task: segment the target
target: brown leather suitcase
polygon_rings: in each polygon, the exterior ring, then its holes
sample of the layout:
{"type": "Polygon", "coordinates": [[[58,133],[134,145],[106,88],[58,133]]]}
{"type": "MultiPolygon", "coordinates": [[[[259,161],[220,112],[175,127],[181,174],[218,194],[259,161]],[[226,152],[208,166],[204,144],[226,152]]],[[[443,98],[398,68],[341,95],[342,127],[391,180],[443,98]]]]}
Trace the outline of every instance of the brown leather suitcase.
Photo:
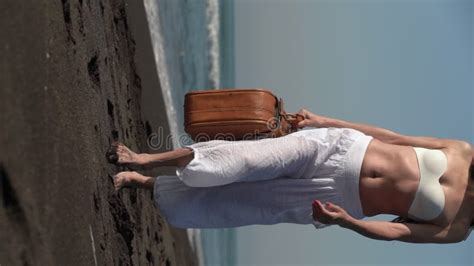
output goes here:
{"type": "Polygon", "coordinates": [[[270,90],[264,89],[223,89],[221,90],[210,90],[194,91],[186,93],[184,105],[184,129],[196,143],[197,142],[219,139],[224,140],[244,140],[279,137],[298,130],[297,123],[305,118],[300,114],[293,114],[285,112],[282,99],[273,94],[270,90]]]}

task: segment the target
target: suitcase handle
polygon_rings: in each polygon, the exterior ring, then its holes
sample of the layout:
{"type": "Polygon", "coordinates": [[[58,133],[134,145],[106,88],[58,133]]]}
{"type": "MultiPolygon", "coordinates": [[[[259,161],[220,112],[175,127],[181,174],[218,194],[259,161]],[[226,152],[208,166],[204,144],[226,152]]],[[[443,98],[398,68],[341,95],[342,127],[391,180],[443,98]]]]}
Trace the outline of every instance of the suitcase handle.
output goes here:
{"type": "Polygon", "coordinates": [[[298,123],[299,123],[305,119],[305,118],[302,114],[294,113],[288,113],[284,110],[284,106],[283,99],[279,97],[278,101],[278,105],[277,109],[278,115],[278,120],[281,121],[281,117],[287,121],[290,125],[291,127],[290,131],[293,132],[298,130],[298,123]]]}
{"type": "Polygon", "coordinates": [[[289,121],[292,126],[293,127],[297,128],[297,125],[306,118],[302,115],[301,114],[287,113],[285,116],[288,121],[289,121]]]}

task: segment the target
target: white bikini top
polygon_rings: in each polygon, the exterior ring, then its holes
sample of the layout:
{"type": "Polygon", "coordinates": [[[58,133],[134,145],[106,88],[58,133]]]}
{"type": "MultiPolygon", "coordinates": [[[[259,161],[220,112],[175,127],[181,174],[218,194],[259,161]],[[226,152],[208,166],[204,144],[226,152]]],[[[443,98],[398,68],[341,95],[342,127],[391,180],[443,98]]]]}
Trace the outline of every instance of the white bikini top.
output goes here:
{"type": "Polygon", "coordinates": [[[416,153],[418,161],[420,173],[420,182],[414,199],[409,209],[408,213],[412,218],[424,220],[431,220],[437,217],[443,211],[445,203],[445,196],[441,185],[439,182],[440,177],[443,175],[447,168],[447,157],[441,150],[429,149],[417,147],[413,147],[416,153]]]}

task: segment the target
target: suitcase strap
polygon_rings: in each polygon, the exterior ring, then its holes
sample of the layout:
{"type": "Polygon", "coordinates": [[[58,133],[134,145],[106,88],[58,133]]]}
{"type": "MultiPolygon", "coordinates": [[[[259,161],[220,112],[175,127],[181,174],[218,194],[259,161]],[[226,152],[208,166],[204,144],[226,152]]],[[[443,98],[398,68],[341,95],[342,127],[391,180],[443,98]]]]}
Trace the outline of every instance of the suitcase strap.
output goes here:
{"type": "Polygon", "coordinates": [[[277,111],[277,115],[278,121],[282,122],[282,119],[286,121],[290,126],[290,132],[293,132],[298,130],[298,123],[304,120],[306,118],[302,115],[297,113],[287,113],[284,108],[283,98],[279,98],[278,102],[277,111]]]}
{"type": "Polygon", "coordinates": [[[298,131],[298,123],[306,118],[303,115],[295,113],[287,113],[284,108],[283,99],[275,97],[277,100],[277,104],[275,114],[275,118],[272,122],[271,131],[269,132],[257,134],[257,137],[262,138],[268,138],[282,136],[293,132],[298,131]]]}

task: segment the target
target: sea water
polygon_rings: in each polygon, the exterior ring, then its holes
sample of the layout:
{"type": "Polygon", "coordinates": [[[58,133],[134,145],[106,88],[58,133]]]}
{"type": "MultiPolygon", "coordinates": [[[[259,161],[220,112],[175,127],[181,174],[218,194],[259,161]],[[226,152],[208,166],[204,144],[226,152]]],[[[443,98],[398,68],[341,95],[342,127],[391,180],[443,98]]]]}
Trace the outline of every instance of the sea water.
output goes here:
{"type": "MultiPolygon", "coordinates": [[[[233,5],[232,1],[220,0],[146,0],[144,1],[160,83],[166,107],[170,130],[173,137],[173,148],[181,147],[191,141],[184,131],[184,97],[187,92],[196,90],[232,88],[234,84],[234,40],[233,5]]],[[[193,247],[199,256],[201,265],[235,265],[235,229],[188,229],[188,236],[193,247]]]]}

